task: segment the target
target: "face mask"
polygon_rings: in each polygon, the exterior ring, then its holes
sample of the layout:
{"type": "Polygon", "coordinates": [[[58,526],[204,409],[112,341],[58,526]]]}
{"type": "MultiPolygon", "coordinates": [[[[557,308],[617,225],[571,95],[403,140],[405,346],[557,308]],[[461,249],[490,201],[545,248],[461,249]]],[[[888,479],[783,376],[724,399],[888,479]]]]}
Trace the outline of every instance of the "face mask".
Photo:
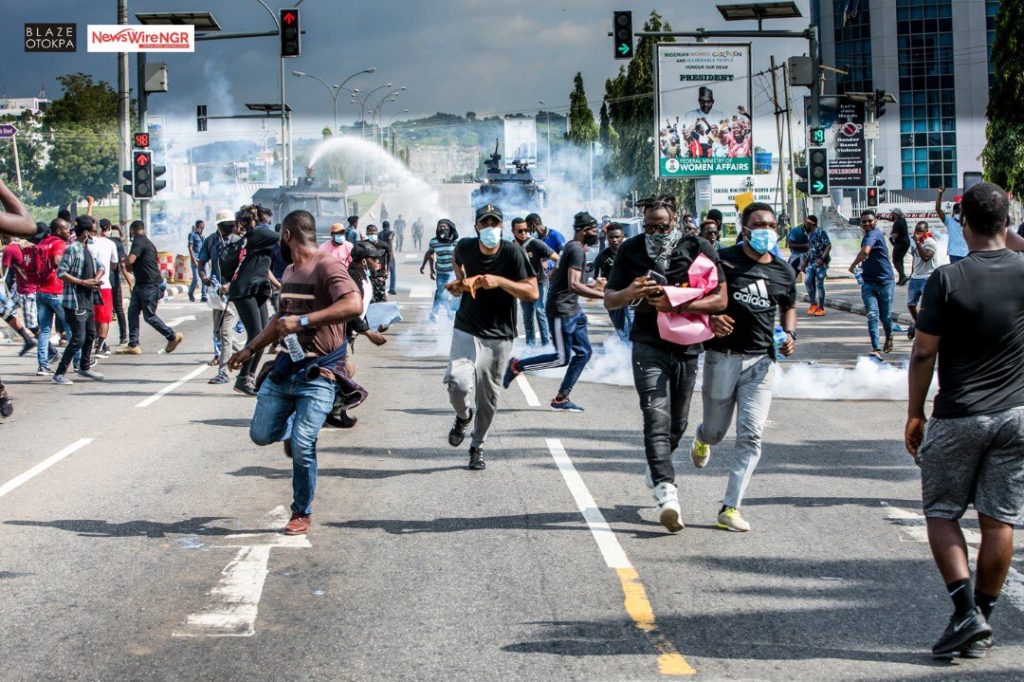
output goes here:
{"type": "Polygon", "coordinates": [[[372,243],[376,243],[378,239],[378,237],[376,234],[372,234],[367,236],[367,241],[371,242],[372,243]]]}
{"type": "Polygon", "coordinates": [[[281,258],[286,264],[291,265],[293,262],[293,258],[291,250],[288,244],[282,239],[280,243],[281,258]]]}
{"type": "Polygon", "coordinates": [[[583,243],[587,246],[595,246],[598,242],[598,238],[596,234],[592,235],[589,234],[584,236],[583,243]]]}
{"type": "Polygon", "coordinates": [[[96,242],[95,241],[92,237],[89,237],[86,241],[86,242],[88,245],[92,245],[96,242]]]}
{"type": "Polygon", "coordinates": [[[756,229],[750,231],[750,235],[748,238],[748,242],[751,248],[756,252],[760,254],[764,254],[772,250],[777,244],[777,236],[774,230],[768,229],[756,229]]]}
{"type": "Polygon", "coordinates": [[[341,245],[345,242],[345,236],[342,234],[336,234],[332,236],[332,240],[334,244],[341,245]]]}
{"type": "Polygon", "coordinates": [[[482,244],[488,248],[494,248],[500,243],[501,235],[501,227],[488,227],[486,228],[482,228],[479,232],[479,237],[482,244]]]}
{"type": "Polygon", "coordinates": [[[648,255],[660,265],[664,268],[667,264],[669,257],[676,245],[682,237],[682,233],[679,229],[674,229],[667,234],[655,233],[657,234],[645,234],[645,245],[648,255]]]}

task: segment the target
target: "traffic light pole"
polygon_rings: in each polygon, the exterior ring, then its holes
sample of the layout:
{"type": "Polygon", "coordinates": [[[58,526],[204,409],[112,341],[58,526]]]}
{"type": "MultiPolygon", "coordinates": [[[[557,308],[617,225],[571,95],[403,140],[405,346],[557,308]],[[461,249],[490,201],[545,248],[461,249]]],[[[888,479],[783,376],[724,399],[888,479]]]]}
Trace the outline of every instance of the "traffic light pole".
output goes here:
{"type": "MultiPolygon", "coordinates": [[[[148,133],[148,96],[145,85],[146,56],[146,52],[140,51],[137,55],[137,96],[138,118],[138,129],[142,132],[148,133]]],[[[150,216],[149,211],[149,199],[140,199],[140,219],[145,225],[147,230],[150,228],[149,221],[150,216]]],[[[155,188],[155,179],[151,180],[155,188]]]]}

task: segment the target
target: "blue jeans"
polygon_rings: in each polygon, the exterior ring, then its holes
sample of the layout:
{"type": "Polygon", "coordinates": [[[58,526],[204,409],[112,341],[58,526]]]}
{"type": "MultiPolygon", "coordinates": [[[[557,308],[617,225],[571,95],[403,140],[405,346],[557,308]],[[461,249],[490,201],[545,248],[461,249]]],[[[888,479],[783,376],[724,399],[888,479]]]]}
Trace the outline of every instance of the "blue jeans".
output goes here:
{"type": "Polygon", "coordinates": [[[55,320],[58,326],[58,330],[64,331],[70,339],[71,329],[65,317],[60,295],[39,292],[35,293],[38,314],[39,328],[37,351],[37,359],[39,367],[45,367],[49,361],[49,349],[51,330],[55,320]]]}
{"type": "Polygon", "coordinates": [[[194,300],[195,291],[199,287],[201,295],[201,301],[207,301],[207,291],[205,285],[201,284],[200,273],[197,264],[191,264],[191,279],[188,291],[189,300],[194,300]]]}
{"type": "Polygon", "coordinates": [[[390,280],[389,293],[396,293],[396,261],[393,255],[390,261],[389,265],[390,271],[390,280]]]}
{"type": "Polygon", "coordinates": [[[868,329],[873,350],[881,350],[882,346],[879,340],[879,320],[881,319],[886,338],[890,338],[892,334],[891,310],[894,291],[894,282],[890,281],[886,283],[872,283],[864,282],[861,287],[862,300],[867,312],[868,329]]]}
{"type": "Polygon", "coordinates": [[[809,299],[810,305],[815,305],[824,306],[825,298],[825,281],[826,280],[828,265],[818,266],[814,263],[807,266],[805,273],[805,284],[809,299]]]}
{"type": "Polygon", "coordinates": [[[454,272],[437,272],[435,275],[435,289],[431,314],[437,316],[443,306],[447,312],[449,319],[454,318],[454,311],[458,308],[452,304],[452,297],[444,287],[454,278],[454,272]]]}
{"type": "Polygon", "coordinates": [[[558,317],[552,316],[549,320],[553,335],[555,353],[518,360],[519,369],[523,372],[568,366],[559,391],[559,396],[568,397],[592,355],[592,351],[587,331],[587,317],[582,311],[570,317],[558,317]]]}
{"type": "Polygon", "coordinates": [[[319,432],[333,407],[335,395],[335,383],[321,377],[308,381],[299,373],[277,384],[268,377],[263,382],[258,393],[256,408],[250,424],[250,438],[256,444],[261,446],[280,441],[290,441],[293,464],[293,495],[292,512],[311,515],[317,475],[316,445],[319,432]]]}
{"type": "Polygon", "coordinates": [[[634,321],[634,309],[628,305],[624,307],[608,313],[618,336],[624,342],[628,342],[634,321]]]}
{"type": "Polygon", "coordinates": [[[546,313],[547,287],[546,275],[542,274],[538,277],[538,285],[539,299],[534,302],[520,301],[524,320],[524,331],[527,344],[531,346],[535,344],[535,329],[539,330],[540,345],[544,346],[549,343],[550,333],[548,319],[546,313]]]}

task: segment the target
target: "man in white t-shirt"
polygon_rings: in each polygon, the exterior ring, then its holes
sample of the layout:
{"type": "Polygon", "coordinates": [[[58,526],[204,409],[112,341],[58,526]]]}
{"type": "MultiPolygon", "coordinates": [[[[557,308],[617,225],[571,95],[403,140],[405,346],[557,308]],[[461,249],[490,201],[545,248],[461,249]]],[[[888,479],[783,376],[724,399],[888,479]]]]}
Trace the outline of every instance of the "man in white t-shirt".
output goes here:
{"type": "MultiPolygon", "coordinates": [[[[924,292],[925,286],[929,278],[938,266],[938,246],[937,241],[931,233],[927,221],[920,221],[916,224],[912,238],[912,254],[913,262],[912,273],[908,283],[907,298],[908,308],[916,324],[918,313],[918,304],[924,292]]],[[[915,325],[911,325],[907,332],[908,338],[913,339],[915,335],[915,325]]]]}
{"type": "Polygon", "coordinates": [[[114,294],[111,283],[111,274],[119,265],[120,260],[115,243],[111,239],[102,236],[97,230],[88,243],[87,247],[94,260],[101,283],[99,293],[102,301],[94,306],[94,315],[96,327],[96,349],[93,357],[106,357],[110,355],[110,351],[106,343],[106,339],[113,316],[113,298],[114,294]]]}

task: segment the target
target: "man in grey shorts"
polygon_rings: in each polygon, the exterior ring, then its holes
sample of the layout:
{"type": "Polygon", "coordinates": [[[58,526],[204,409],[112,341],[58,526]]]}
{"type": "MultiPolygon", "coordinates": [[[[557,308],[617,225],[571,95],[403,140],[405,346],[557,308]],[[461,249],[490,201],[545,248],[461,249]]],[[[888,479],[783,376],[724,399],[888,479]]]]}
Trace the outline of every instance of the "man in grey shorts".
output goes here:
{"type": "Polygon", "coordinates": [[[984,182],[971,188],[962,198],[962,225],[970,254],[956,263],[936,270],[927,280],[917,320],[916,335],[909,373],[909,398],[905,442],[921,469],[924,510],[932,553],[955,607],[950,623],[932,649],[934,657],[980,658],[993,646],[992,627],[988,622],[1013,558],[1013,527],[1024,523],[1024,288],[1024,255],[1006,249],[1008,195],[996,185],[984,182]],[[966,544],[958,521],[972,502],[976,510],[983,539],[977,561],[976,582],[972,590],[966,544]],[[939,390],[934,400],[932,420],[925,426],[924,408],[937,357],[939,362],[939,390]]]}
{"type": "Polygon", "coordinates": [[[444,378],[456,416],[448,437],[449,444],[456,448],[464,440],[466,429],[476,416],[469,453],[469,468],[475,470],[485,469],[483,446],[496,409],[502,373],[507,363],[516,329],[516,300],[534,301],[538,299],[538,283],[524,251],[515,242],[501,240],[503,214],[498,207],[488,203],[476,211],[476,237],[459,240],[454,251],[454,271],[456,279],[447,285],[449,292],[462,298],[455,320],[449,362],[444,378]]]}

